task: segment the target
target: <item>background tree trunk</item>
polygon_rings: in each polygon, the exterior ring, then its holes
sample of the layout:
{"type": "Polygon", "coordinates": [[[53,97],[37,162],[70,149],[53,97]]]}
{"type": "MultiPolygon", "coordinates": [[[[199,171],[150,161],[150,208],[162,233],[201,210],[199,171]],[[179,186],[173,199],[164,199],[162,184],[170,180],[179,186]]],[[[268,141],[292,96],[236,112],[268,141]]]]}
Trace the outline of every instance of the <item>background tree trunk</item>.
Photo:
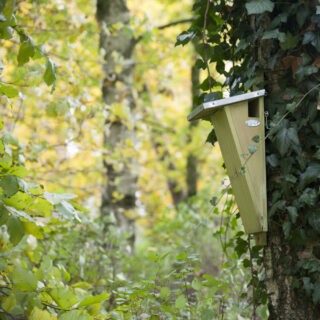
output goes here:
{"type": "Polygon", "coordinates": [[[125,0],[97,0],[97,17],[100,28],[100,47],[104,53],[105,62],[103,66],[103,71],[105,76],[102,86],[103,99],[106,105],[111,108],[110,113],[105,122],[104,131],[104,140],[105,152],[104,165],[106,169],[106,180],[105,189],[102,196],[101,215],[104,223],[108,224],[112,218],[115,218],[117,224],[121,231],[130,233],[130,237],[131,247],[133,247],[135,234],[134,229],[134,220],[127,214],[136,207],[137,164],[134,157],[125,155],[120,152],[131,145],[133,150],[135,143],[136,131],[136,124],[134,111],[135,107],[135,103],[133,95],[133,79],[134,67],[133,52],[136,42],[134,38],[129,36],[125,31],[125,27],[129,24],[130,16],[125,0]],[[120,118],[115,112],[115,107],[124,110],[125,116],[120,118]]]}

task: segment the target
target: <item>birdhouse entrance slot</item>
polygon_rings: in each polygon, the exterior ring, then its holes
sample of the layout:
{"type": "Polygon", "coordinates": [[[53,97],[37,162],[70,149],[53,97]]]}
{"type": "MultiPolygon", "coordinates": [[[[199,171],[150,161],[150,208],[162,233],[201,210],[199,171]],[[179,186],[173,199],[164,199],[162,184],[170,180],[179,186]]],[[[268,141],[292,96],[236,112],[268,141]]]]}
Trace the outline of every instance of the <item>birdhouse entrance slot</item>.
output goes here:
{"type": "Polygon", "coordinates": [[[257,117],[255,118],[259,117],[259,99],[252,99],[254,100],[249,100],[248,105],[248,117],[257,117]]]}

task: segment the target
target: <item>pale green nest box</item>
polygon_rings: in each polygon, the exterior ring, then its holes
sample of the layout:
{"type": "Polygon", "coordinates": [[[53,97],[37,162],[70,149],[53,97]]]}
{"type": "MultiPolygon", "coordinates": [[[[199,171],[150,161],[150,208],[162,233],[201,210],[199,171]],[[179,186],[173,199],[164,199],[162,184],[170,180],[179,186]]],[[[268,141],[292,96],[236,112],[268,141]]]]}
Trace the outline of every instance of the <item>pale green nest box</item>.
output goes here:
{"type": "Polygon", "coordinates": [[[267,220],[266,174],[265,151],[264,97],[265,90],[257,91],[235,96],[229,98],[211,101],[206,102],[196,108],[188,117],[189,121],[206,118],[210,118],[214,127],[227,170],[243,224],[246,232],[255,234],[256,243],[262,245],[266,245],[266,233],[268,229],[267,220]]]}

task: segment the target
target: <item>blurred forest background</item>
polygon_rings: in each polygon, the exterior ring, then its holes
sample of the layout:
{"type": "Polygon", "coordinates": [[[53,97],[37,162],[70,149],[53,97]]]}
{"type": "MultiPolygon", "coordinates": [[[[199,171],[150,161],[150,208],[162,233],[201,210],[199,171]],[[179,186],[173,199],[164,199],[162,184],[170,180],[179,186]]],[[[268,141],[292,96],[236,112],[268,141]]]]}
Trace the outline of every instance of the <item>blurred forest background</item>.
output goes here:
{"type": "MultiPolygon", "coordinates": [[[[187,123],[186,116],[198,102],[197,98],[202,92],[198,85],[207,77],[196,65],[199,43],[184,47],[175,47],[176,37],[192,23],[192,0],[130,0],[122,11],[125,17],[111,15],[113,24],[104,22],[103,2],[93,0],[58,0],[16,1],[1,1],[1,128],[1,167],[0,292],[0,319],[78,319],[250,319],[252,311],[250,279],[255,256],[246,254],[246,240],[238,223],[239,218],[218,146],[205,143],[212,126],[206,121],[200,125],[187,123]],[[118,51],[108,52],[110,46],[121,47],[119,36],[126,38],[128,43],[134,42],[125,60],[118,51]],[[114,76],[120,81],[115,85],[114,76]]],[[[268,317],[264,300],[257,309],[257,319],[268,317]]],[[[219,80],[213,65],[211,72],[219,80]]]]}

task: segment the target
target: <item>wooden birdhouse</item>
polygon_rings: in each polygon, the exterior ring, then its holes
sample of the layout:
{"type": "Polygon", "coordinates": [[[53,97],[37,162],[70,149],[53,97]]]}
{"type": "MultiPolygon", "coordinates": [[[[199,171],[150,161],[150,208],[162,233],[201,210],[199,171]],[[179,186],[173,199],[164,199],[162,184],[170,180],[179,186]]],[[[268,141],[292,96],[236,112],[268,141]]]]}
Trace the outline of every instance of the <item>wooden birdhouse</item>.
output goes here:
{"type": "Polygon", "coordinates": [[[266,179],[265,148],[264,105],[264,101],[265,89],[240,95],[224,99],[211,101],[206,102],[199,106],[188,116],[189,122],[198,119],[209,118],[213,124],[231,183],[244,228],[247,233],[253,233],[257,244],[262,245],[266,245],[266,233],[268,229],[267,222],[266,179]]]}

